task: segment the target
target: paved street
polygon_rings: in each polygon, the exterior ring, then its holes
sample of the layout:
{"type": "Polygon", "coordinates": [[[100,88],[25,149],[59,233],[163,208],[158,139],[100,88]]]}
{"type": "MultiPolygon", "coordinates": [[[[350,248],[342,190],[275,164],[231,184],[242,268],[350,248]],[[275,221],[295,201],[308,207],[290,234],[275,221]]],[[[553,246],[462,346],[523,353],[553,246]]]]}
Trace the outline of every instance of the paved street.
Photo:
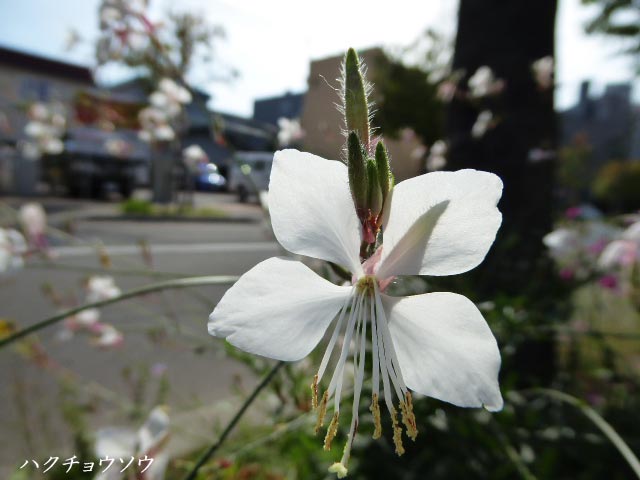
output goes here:
{"type": "MultiPolygon", "coordinates": [[[[135,388],[123,378],[123,367],[139,368],[166,365],[170,385],[169,404],[174,412],[213,405],[230,396],[234,385],[249,389],[254,380],[240,364],[222,355],[222,342],[209,336],[205,328],[208,315],[227,287],[213,286],[151,295],[105,308],[101,317],[125,333],[125,342],[119,349],[102,351],[88,344],[88,338],[80,335],[66,341],[60,338],[61,326],[52,326],[38,335],[53,367],[43,368],[8,350],[0,351],[0,381],[4,387],[0,391],[0,400],[3,410],[1,466],[13,465],[35,451],[53,455],[47,449],[68,443],[70,439],[60,436],[62,422],[58,382],[61,371],[69,370],[79,379],[83,389],[73,393],[80,403],[100,397],[99,409],[89,417],[94,426],[104,426],[124,417],[116,404],[131,402],[135,388]]],[[[142,239],[151,246],[154,269],[159,272],[193,275],[240,275],[260,261],[281,251],[262,222],[243,223],[95,221],[81,220],[76,222],[75,236],[84,241],[73,245],[66,243],[55,248],[55,268],[50,268],[45,261],[35,261],[26,269],[10,277],[0,279],[0,316],[25,326],[51,315],[58,309],[42,291],[46,285],[70,306],[83,298],[82,281],[88,273],[83,269],[100,266],[95,246],[97,240],[103,242],[116,271],[121,269],[126,275],[116,275],[117,284],[124,291],[159,279],[131,273],[146,269],[138,244],[142,239]]],[[[153,380],[145,405],[152,406],[157,382],[153,380]]],[[[258,206],[248,206],[247,212],[259,216],[258,206]]]]}

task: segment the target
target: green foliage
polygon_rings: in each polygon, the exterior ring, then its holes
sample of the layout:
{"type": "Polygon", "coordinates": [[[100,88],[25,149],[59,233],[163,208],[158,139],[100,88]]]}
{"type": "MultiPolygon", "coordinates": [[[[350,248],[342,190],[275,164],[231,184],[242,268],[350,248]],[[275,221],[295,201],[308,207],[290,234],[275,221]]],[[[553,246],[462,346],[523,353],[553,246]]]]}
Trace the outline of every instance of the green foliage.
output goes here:
{"type": "Polygon", "coordinates": [[[598,174],[593,184],[592,189],[594,195],[598,200],[611,209],[618,211],[632,211],[640,208],[640,162],[613,162],[604,166],[598,174]]]}
{"type": "Polygon", "coordinates": [[[120,209],[123,214],[134,216],[145,216],[161,218],[164,217],[204,218],[222,218],[226,216],[225,212],[216,208],[208,207],[202,207],[196,208],[186,205],[158,205],[146,200],[134,199],[129,199],[121,204],[120,209]]]}
{"type": "Polygon", "coordinates": [[[377,76],[373,79],[376,87],[378,109],[375,116],[376,124],[384,135],[395,137],[400,129],[412,128],[426,145],[430,145],[443,137],[444,105],[436,96],[439,82],[449,74],[452,49],[450,42],[442,35],[432,30],[428,30],[412,44],[400,52],[387,62],[377,66],[377,76]]]}
{"type": "Polygon", "coordinates": [[[122,203],[120,208],[121,208],[122,213],[126,214],[147,215],[151,215],[153,210],[153,205],[150,201],[138,199],[129,199],[122,203]]]}
{"type": "Polygon", "coordinates": [[[384,135],[397,136],[399,130],[408,127],[414,130],[426,144],[432,144],[443,136],[443,127],[444,105],[436,98],[437,86],[429,82],[430,71],[418,66],[409,66],[399,61],[391,61],[380,70],[375,81],[382,99],[375,117],[376,123],[384,135]]]}

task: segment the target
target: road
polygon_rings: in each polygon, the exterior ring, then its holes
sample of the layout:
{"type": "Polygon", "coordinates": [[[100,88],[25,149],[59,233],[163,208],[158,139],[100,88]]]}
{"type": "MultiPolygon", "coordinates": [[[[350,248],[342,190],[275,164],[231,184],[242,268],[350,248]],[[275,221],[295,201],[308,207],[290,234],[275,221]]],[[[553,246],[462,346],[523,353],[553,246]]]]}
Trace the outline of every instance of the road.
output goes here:
{"type": "MultiPolygon", "coordinates": [[[[160,371],[165,368],[170,387],[168,403],[174,413],[215,405],[230,397],[235,388],[249,389],[255,380],[241,364],[224,356],[222,341],[209,336],[206,329],[208,315],[227,287],[212,286],[182,291],[169,291],[107,307],[102,311],[102,320],[110,322],[125,333],[124,344],[118,349],[100,350],[89,344],[87,337],[77,335],[69,340],[60,339],[61,326],[53,326],[41,332],[38,337],[47,356],[49,367],[45,368],[27,360],[14,349],[0,350],[0,403],[3,407],[3,424],[0,436],[4,448],[0,450],[0,475],[6,479],[6,468],[37,456],[61,455],[73,448],[62,414],[61,378],[68,372],[81,388],[71,391],[74,402],[92,410],[87,418],[91,429],[113,424],[122,424],[132,401],[137,395],[145,398],[144,405],[147,409],[153,406],[160,381],[151,375],[145,395],[138,392],[132,379],[141,372],[160,371]],[[133,371],[127,381],[126,369],[133,371]]],[[[142,240],[151,245],[154,270],[159,272],[189,275],[240,275],[262,260],[282,252],[262,223],[183,223],[112,221],[78,221],[75,236],[83,240],[82,244],[61,246],[55,249],[54,269],[45,262],[35,260],[24,270],[10,277],[0,278],[0,317],[24,326],[49,316],[59,309],[43,291],[46,286],[71,307],[83,297],[82,281],[89,274],[83,269],[100,266],[95,246],[98,241],[103,243],[115,269],[127,273],[115,275],[119,288],[125,290],[159,280],[131,273],[146,269],[138,244],[142,240]]]]}

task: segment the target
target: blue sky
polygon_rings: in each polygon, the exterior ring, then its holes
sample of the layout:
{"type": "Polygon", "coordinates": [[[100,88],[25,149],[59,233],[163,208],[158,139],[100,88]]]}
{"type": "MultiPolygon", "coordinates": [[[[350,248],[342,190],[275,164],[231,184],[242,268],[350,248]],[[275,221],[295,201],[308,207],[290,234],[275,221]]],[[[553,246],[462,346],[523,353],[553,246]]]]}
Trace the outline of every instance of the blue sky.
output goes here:
{"type": "MultiPolygon", "coordinates": [[[[228,86],[214,81],[208,68],[195,68],[190,81],[213,94],[213,107],[242,115],[251,115],[254,98],[277,95],[289,91],[305,90],[310,60],[341,53],[346,47],[365,48],[372,46],[401,46],[412,42],[429,26],[451,34],[454,30],[457,0],[441,0],[425,10],[423,1],[409,0],[395,0],[391,2],[328,0],[313,3],[296,0],[181,0],[178,8],[199,12],[212,22],[224,25],[227,31],[227,39],[218,45],[220,61],[238,68],[242,77],[228,86]]],[[[0,0],[0,44],[19,48],[71,62],[93,65],[92,49],[87,45],[69,53],[62,48],[68,31],[72,27],[88,39],[94,38],[97,31],[97,7],[100,0],[0,0]]],[[[593,11],[580,5],[578,0],[560,0],[558,23],[557,77],[559,84],[557,103],[561,109],[575,102],[580,81],[587,78],[594,80],[596,91],[608,82],[620,82],[631,79],[632,66],[628,58],[615,54],[622,47],[612,40],[586,36],[581,29],[593,11]]],[[[152,17],[159,18],[173,3],[167,0],[152,0],[152,17]]],[[[98,71],[98,79],[107,81],[116,79],[124,73],[116,68],[98,71]]]]}

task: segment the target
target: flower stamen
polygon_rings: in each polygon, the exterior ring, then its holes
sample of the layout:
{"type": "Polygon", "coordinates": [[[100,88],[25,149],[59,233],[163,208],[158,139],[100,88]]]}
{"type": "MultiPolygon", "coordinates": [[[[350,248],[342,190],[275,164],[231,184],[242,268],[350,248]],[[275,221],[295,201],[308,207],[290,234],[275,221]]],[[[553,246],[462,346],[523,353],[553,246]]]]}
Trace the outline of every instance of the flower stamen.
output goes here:
{"type": "Polygon", "coordinates": [[[312,409],[316,409],[318,406],[318,374],[316,374],[311,385],[312,395],[312,409]]]}
{"type": "Polygon", "coordinates": [[[415,416],[413,411],[412,398],[411,394],[408,390],[405,394],[405,400],[400,402],[401,409],[402,413],[402,420],[406,428],[407,434],[414,442],[417,436],[417,426],[415,416]]]}
{"type": "Polygon", "coordinates": [[[381,437],[382,433],[381,418],[380,409],[378,401],[378,394],[374,393],[372,396],[372,402],[370,408],[370,410],[372,413],[374,421],[374,432],[372,438],[377,439],[381,437]]]}
{"type": "Polygon", "coordinates": [[[337,433],[338,426],[339,420],[339,411],[336,411],[333,416],[331,421],[328,427],[324,442],[324,450],[329,451],[331,448],[333,439],[334,439],[337,433]]]}
{"type": "Polygon", "coordinates": [[[329,393],[326,389],[319,405],[317,422],[315,428],[315,434],[317,434],[324,424],[324,421],[326,414],[329,398],[329,393]]]}
{"type": "Polygon", "coordinates": [[[405,452],[402,441],[402,429],[399,424],[396,410],[393,406],[390,413],[392,421],[393,429],[393,439],[395,447],[396,454],[399,456],[403,455],[405,452]]]}

